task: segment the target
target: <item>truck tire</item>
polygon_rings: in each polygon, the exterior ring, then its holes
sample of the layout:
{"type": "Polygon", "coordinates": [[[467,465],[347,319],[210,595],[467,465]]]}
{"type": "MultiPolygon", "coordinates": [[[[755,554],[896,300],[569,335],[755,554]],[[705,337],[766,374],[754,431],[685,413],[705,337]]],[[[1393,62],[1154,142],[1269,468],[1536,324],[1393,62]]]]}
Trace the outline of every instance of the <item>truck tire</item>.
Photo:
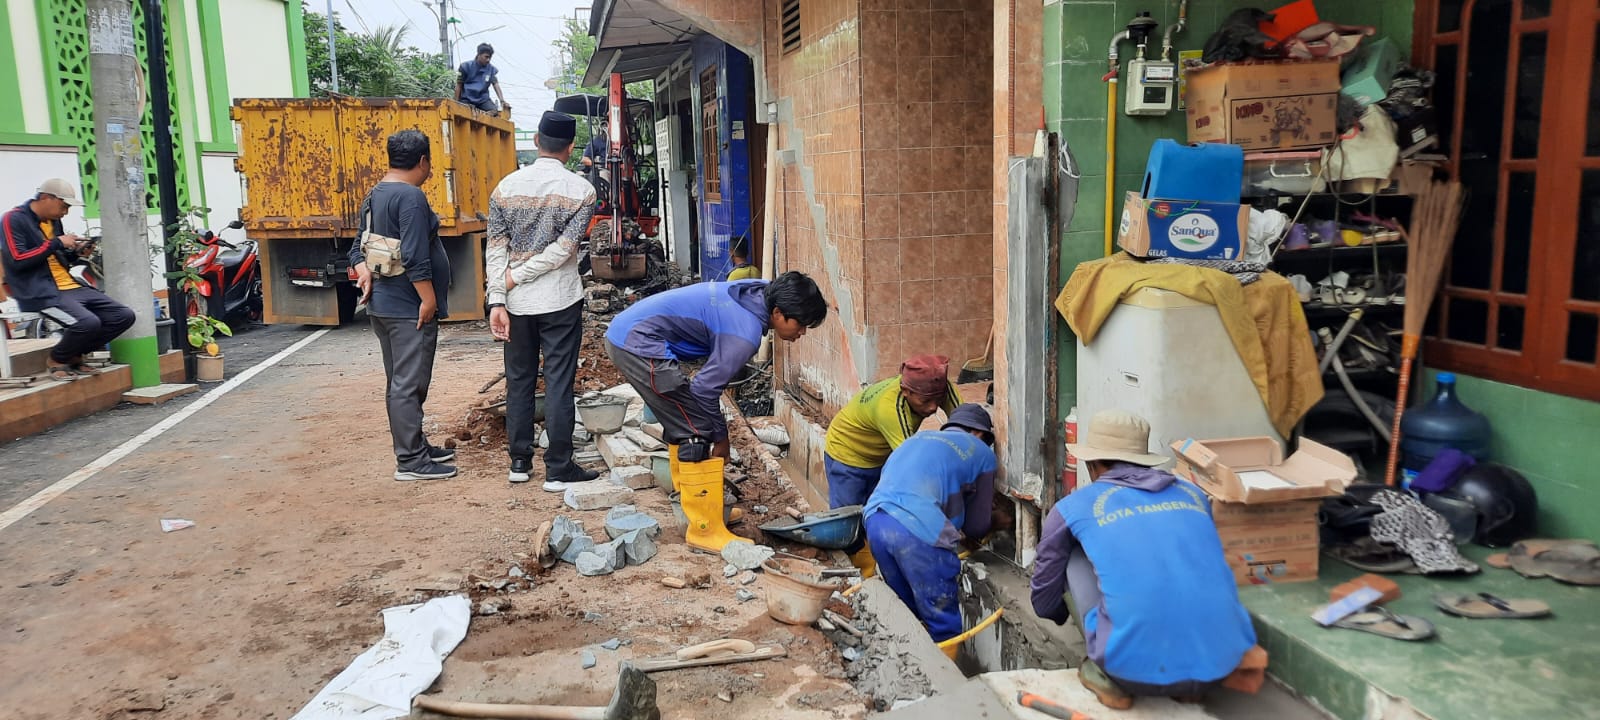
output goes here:
{"type": "Polygon", "coordinates": [[[334,288],[337,294],[338,304],[339,323],[341,326],[354,320],[360,293],[354,283],[340,282],[334,288]]]}

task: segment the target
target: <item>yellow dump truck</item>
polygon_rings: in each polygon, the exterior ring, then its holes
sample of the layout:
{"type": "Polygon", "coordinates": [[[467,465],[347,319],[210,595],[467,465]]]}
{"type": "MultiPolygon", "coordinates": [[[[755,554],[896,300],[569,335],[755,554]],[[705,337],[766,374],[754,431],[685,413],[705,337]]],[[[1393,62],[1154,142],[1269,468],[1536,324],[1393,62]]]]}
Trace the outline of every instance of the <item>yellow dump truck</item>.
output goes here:
{"type": "Polygon", "coordinates": [[[513,123],[449,99],[341,98],[238,99],[231,109],[239,131],[239,156],[234,165],[244,180],[241,217],[247,237],[259,242],[262,267],[265,323],[338,325],[352,316],[357,298],[346,257],[358,230],[358,211],[366,195],[387,170],[386,138],[399,130],[418,129],[430,138],[434,174],[422,187],[440,220],[440,237],[451,260],[452,288],[449,297],[449,320],[483,318],[484,246],[489,196],[499,180],[517,168],[513,123]]]}

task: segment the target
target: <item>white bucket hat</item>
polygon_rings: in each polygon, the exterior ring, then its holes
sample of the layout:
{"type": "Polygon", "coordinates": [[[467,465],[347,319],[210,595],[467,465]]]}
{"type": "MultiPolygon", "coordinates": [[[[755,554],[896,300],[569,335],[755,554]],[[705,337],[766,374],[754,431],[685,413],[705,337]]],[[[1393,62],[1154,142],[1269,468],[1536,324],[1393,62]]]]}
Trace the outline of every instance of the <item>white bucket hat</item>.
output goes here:
{"type": "Polygon", "coordinates": [[[1068,451],[1077,458],[1085,462],[1097,460],[1115,460],[1147,467],[1154,467],[1164,464],[1169,460],[1168,456],[1149,453],[1150,424],[1139,416],[1124,411],[1106,410],[1095,414],[1080,442],[1067,445],[1068,451]]]}

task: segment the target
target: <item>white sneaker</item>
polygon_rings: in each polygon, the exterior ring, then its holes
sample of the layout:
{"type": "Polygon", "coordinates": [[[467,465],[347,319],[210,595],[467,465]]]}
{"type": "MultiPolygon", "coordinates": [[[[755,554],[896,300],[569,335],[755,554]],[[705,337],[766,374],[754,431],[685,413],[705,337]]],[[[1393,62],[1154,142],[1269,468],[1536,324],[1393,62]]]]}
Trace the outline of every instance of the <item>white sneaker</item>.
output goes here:
{"type": "Polygon", "coordinates": [[[508,476],[509,483],[526,483],[531,479],[531,475],[526,472],[511,471],[508,476]]]}
{"type": "Polygon", "coordinates": [[[542,486],[544,491],[551,492],[563,492],[569,487],[568,483],[561,481],[545,481],[542,486]]]}

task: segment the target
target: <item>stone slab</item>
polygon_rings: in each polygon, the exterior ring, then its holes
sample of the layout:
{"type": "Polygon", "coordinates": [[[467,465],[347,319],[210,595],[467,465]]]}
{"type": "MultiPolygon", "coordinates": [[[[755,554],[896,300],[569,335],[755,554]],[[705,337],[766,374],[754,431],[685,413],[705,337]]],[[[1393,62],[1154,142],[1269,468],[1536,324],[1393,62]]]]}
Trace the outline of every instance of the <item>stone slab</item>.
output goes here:
{"type": "Polygon", "coordinates": [[[564,502],[570,507],[577,510],[601,510],[630,502],[634,491],[630,488],[605,482],[596,482],[592,481],[570,485],[564,493],[564,502]]]}
{"type": "Polygon", "coordinates": [[[199,389],[198,385],[192,384],[175,384],[166,383],[155,386],[130,390],[122,394],[122,400],[136,404],[157,405],[181,396],[195,392],[199,389]]]}
{"type": "Polygon", "coordinates": [[[611,480],[612,484],[623,486],[636,490],[642,490],[656,487],[656,481],[651,468],[639,465],[615,466],[611,471],[611,480]]]}
{"type": "Polygon", "coordinates": [[[623,435],[621,433],[599,436],[596,443],[600,453],[609,467],[613,468],[634,465],[647,465],[649,461],[649,456],[644,450],[623,435]]]}

